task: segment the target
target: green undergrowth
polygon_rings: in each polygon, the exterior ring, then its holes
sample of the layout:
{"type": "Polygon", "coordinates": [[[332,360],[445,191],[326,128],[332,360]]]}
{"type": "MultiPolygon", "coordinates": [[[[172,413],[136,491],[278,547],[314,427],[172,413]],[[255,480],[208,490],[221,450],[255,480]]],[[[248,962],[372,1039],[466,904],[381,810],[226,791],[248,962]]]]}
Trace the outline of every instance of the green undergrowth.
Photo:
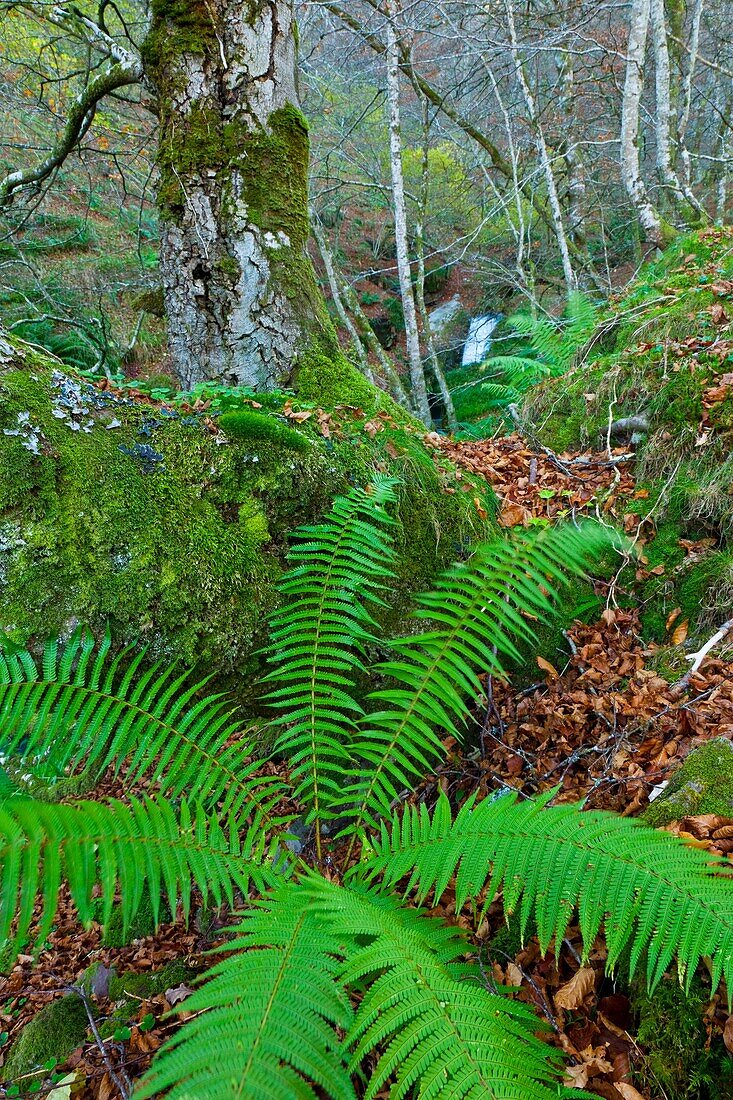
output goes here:
{"type": "Polygon", "coordinates": [[[30,638],[67,634],[81,621],[101,634],[107,623],[119,642],[137,639],[150,645],[153,656],[177,657],[219,671],[224,678],[236,667],[239,679],[254,671],[266,614],[272,609],[290,532],[299,525],[317,520],[349,485],[366,485],[376,471],[396,473],[403,481],[398,507],[400,558],[394,586],[403,610],[415,591],[428,586],[438,570],[461,555],[485,527],[475,500],[481,491],[455,492],[455,471],[434,461],[410,423],[398,424],[386,415],[370,424],[360,408],[335,410],[324,424],[315,405],[284,394],[267,395],[254,410],[251,395],[217,387],[164,403],[142,399],[132,391],[99,392],[80,376],[61,370],[27,347],[20,350],[17,364],[0,375],[0,577],[4,645],[24,645],[30,638]]]}
{"type": "Polygon", "coordinates": [[[644,417],[649,426],[631,439],[631,431],[612,438],[613,445],[636,449],[636,482],[647,495],[623,506],[647,521],[642,531],[643,570],[639,580],[635,566],[625,571],[621,584],[640,600],[645,635],[660,642],[666,640],[668,616],[679,608],[677,622],[690,621],[690,633],[706,631],[728,617],[733,588],[733,404],[733,366],[733,229],[724,228],[683,235],[653,264],[646,265],[630,289],[611,304],[593,340],[574,367],[561,378],[536,386],[524,403],[524,415],[543,443],[558,453],[606,448],[610,423],[630,417],[644,417]],[[686,549],[680,540],[701,545],[686,549]]]}

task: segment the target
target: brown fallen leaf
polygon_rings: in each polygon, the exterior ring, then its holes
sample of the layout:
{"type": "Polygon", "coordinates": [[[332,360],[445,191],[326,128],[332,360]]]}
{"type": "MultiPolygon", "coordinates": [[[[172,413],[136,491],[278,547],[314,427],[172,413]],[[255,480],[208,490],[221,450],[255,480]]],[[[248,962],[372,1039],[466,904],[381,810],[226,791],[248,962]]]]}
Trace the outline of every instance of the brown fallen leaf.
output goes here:
{"type": "Polygon", "coordinates": [[[671,636],[671,643],[676,646],[682,645],[688,636],[689,620],[685,620],[676,626],[671,636]]]}
{"type": "Polygon", "coordinates": [[[536,658],[536,662],[539,668],[544,671],[547,672],[550,678],[554,680],[558,678],[559,674],[556,668],[546,659],[538,655],[536,658]]]}
{"type": "Polygon", "coordinates": [[[616,1082],[614,1086],[620,1095],[625,1100],[646,1100],[643,1096],[636,1088],[629,1084],[624,1082],[616,1082]]]}
{"type": "Polygon", "coordinates": [[[587,967],[583,967],[577,971],[573,978],[559,989],[554,997],[555,1008],[570,1010],[576,1009],[582,1003],[584,999],[595,987],[596,976],[594,969],[587,967]]]}
{"type": "Polygon", "coordinates": [[[729,1052],[733,1052],[733,1015],[730,1015],[727,1020],[723,1030],[723,1040],[726,1047],[729,1052]]]}

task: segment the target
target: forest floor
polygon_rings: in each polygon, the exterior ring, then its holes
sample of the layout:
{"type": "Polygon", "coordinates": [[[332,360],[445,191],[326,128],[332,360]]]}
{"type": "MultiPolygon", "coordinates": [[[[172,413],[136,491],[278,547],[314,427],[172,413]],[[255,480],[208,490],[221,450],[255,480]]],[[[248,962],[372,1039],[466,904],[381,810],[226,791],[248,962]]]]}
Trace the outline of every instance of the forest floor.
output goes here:
{"type": "MultiPolygon", "coordinates": [[[[588,805],[635,816],[644,810],[655,787],[666,780],[692,748],[715,736],[733,736],[733,668],[713,650],[696,674],[683,681],[685,626],[670,616],[670,646],[645,645],[640,636],[637,610],[624,606],[618,578],[629,562],[620,560],[617,574],[596,585],[605,610],[594,624],[569,624],[560,647],[533,665],[534,683],[489,683],[467,746],[448,741],[446,763],[411,795],[411,800],[433,802],[439,789],[460,800],[476,788],[484,794],[508,787],[527,797],[557,786],[559,801],[588,799],[588,805]],[[670,666],[669,650],[677,651],[679,675],[660,674],[660,651],[670,666]]],[[[51,1079],[61,1081],[53,1100],[119,1097],[148,1064],[152,1054],[172,1031],[185,1008],[189,980],[207,964],[202,955],[215,944],[225,916],[200,912],[187,928],[181,917],[123,947],[105,947],[99,925],[81,931],[68,901],[39,956],[21,955],[8,974],[0,978],[0,1027],[4,1050],[42,1008],[78,987],[91,965],[98,964],[97,975],[85,995],[101,1033],[79,1045],[67,1059],[27,1076],[22,1088],[45,1093],[51,1079]],[[138,976],[160,975],[148,984],[138,976]]],[[[612,1100],[656,1100],[670,1096],[726,1096],[728,1092],[674,1092],[658,1075],[659,1051],[651,1051],[636,1028],[645,1018],[628,985],[604,977],[604,946],[600,938],[587,961],[581,963],[579,930],[571,925],[557,955],[542,958],[534,937],[522,945],[516,929],[506,929],[497,903],[477,925],[464,916],[458,919],[471,934],[489,982],[517,987],[516,997],[532,1005],[548,1023],[550,1040],[568,1054],[567,1083],[612,1100]]],[[[654,532],[649,517],[625,509],[645,492],[636,488],[631,461],[620,452],[556,456],[515,436],[461,443],[434,436],[428,441],[456,462],[458,482],[464,470],[487,477],[500,501],[499,523],[508,527],[558,517],[592,515],[624,527],[634,548],[636,575],[645,577],[644,543],[654,532]]],[[[710,999],[702,984],[694,1003],[692,1024],[681,1012],[676,980],[666,1008],[670,1036],[663,1058],[678,1074],[690,1075],[690,1048],[698,1044],[702,1060],[719,1062],[733,1044],[733,1021],[720,994],[710,999]]],[[[733,821],[708,813],[666,826],[698,845],[725,856],[733,841],[716,839],[733,821]]],[[[450,891],[441,900],[440,913],[451,915],[450,891]]],[[[112,784],[102,794],[119,793],[112,784]]]]}

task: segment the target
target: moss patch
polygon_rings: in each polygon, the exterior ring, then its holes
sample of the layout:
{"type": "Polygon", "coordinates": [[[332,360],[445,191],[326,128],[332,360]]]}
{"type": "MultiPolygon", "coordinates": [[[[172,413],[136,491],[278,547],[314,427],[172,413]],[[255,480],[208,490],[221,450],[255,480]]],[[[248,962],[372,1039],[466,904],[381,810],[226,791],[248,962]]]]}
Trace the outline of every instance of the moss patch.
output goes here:
{"type": "Polygon", "coordinates": [[[733,744],[725,738],[716,738],[690,753],[682,766],[673,776],[665,790],[649,807],[643,815],[646,822],[656,827],[662,826],[689,815],[706,814],[719,814],[733,817],[733,744]]]}
{"type": "Polygon", "coordinates": [[[225,413],[218,421],[218,426],[230,438],[249,442],[272,443],[281,448],[302,453],[307,452],[310,448],[307,438],[286,424],[270,416],[247,410],[225,413]]]}
{"type": "MultiPolygon", "coordinates": [[[[348,410],[334,415],[330,438],[322,435],[313,407],[304,406],[311,417],[296,430],[276,419],[285,395],[268,400],[268,416],[258,413],[256,446],[226,438],[208,413],[97,391],[85,381],[31,354],[0,375],[0,581],[3,643],[11,646],[70,631],[79,621],[101,634],[108,622],[117,641],[147,641],[152,655],[183,660],[243,681],[256,670],[266,615],[276,600],[274,583],[282,570],[289,534],[299,525],[316,521],[351,484],[367,485],[376,470],[401,476],[399,548],[404,552],[396,585],[402,605],[486,528],[473,505],[473,493],[450,493],[456,478],[438,468],[419,437],[397,424],[381,423],[373,438],[364,428],[364,416],[348,410]]],[[[253,416],[250,398],[234,390],[226,413],[253,416]]]]}
{"type": "Polygon", "coordinates": [[[41,1010],[24,1028],[11,1047],[0,1074],[5,1081],[12,1081],[53,1060],[61,1061],[85,1040],[88,1027],[88,1018],[82,999],[75,995],[68,995],[51,1003],[41,1010]]]}
{"type": "Polygon", "coordinates": [[[665,976],[653,994],[649,994],[640,980],[635,980],[631,988],[632,1009],[639,1019],[636,1040],[644,1056],[635,1074],[635,1084],[647,1095],[662,1095],[669,1100],[727,1100],[733,1088],[733,1058],[727,1053],[720,1038],[710,1044],[703,1016],[711,995],[698,978],[693,980],[690,992],[686,993],[673,977],[665,976]]]}

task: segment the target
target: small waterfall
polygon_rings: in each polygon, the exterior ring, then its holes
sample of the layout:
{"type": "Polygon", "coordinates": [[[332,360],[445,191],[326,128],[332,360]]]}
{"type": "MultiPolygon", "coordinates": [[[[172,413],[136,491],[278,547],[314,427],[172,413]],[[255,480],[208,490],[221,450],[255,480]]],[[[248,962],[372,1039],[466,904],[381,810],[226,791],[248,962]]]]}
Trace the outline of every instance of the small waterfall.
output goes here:
{"type": "Polygon", "coordinates": [[[502,316],[498,314],[487,314],[472,319],[464,347],[461,366],[466,367],[480,363],[487,357],[492,341],[491,337],[502,316]]]}

